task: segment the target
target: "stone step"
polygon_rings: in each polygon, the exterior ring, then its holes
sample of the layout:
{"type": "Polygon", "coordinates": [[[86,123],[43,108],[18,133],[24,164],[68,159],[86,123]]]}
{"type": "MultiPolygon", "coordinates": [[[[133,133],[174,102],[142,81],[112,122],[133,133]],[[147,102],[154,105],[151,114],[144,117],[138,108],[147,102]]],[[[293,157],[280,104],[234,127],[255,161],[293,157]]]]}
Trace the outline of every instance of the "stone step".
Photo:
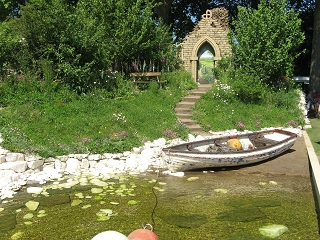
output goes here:
{"type": "Polygon", "coordinates": [[[198,125],[196,121],[191,119],[181,119],[181,122],[186,125],[189,126],[193,126],[198,125]]]}
{"type": "Polygon", "coordinates": [[[182,102],[177,103],[176,108],[192,108],[195,104],[195,102],[186,102],[182,101],[182,102]]]}
{"type": "Polygon", "coordinates": [[[200,125],[196,126],[195,125],[193,126],[189,126],[187,125],[191,132],[194,133],[198,133],[203,132],[203,131],[200,125]]]}
{"type": "Polygon", "coordinates": [[[176,114],[191,114],[192,116],[192,108],[176,108],[175,110],[176,114]]]}
{"type": "Polygon", "coordinates": [[[191,90],[189,95],[183,98],[183,100],[176,105],[175,111],[177,116],[183,124],[184,124],[190,129],[191,133],[196,134],[200,134],[204,136],[210,135],[210,134],[203,131],[201,127],[196,121],[191,119],[192,117],[193,108],[196,102],[200,99],[202,95],[212,88],[212,84],[200,84],[197,89],[191,90]]]}
{"type": "Polygon", "coordinates": [[[200,99],[202,94],[200,95],[190,95],[183,98],[182,102],[195,102],[199,100],[200,99]]]}
{"type": "Polygon", "coordinates": [[[192,115],[192,111],[188,112],[190,113],[184,113],[176,112],[176,116],[180,119],[182,120],[187,119],[191,119],[192,115]]]}

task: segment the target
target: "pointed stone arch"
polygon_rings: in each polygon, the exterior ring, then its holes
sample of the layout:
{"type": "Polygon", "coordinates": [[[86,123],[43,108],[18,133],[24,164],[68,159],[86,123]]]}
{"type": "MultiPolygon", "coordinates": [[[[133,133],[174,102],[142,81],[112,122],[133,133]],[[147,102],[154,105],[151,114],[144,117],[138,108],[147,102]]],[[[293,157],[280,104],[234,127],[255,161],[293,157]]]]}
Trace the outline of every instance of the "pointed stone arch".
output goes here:
{"type": "Polygon", "coordinates": [[[202,37],[194,46],[191,55],[191,71],[193,79],[197,80],[198,78],[198,65],[199,57],[202,55],[198,53],[203,46],[203,45],[207,43],[208,44],[213,48],[214,53],[213,62],[214,60],[213,65],[215,66],[217,61],[220,60],[221,60],[221,52],[219,47],[217,44],[211,37],[205,36],[206,37],[202,37]]]}
{"type": "Polygon", "coordinates": [[[199,52],[204,44],[211,46],[214,51],[214,65],[224,56],[231,53],[231,47],[228,40],[229,25],[228,16],[228,11],[224,8],[216,8],[211,10],[207,10],[206,13],[202,15],[202,18],[191,33],[188,34],[188,35],[181,44],[182,48],[181,55],[180,55],[186,70],[190,71],[194,80],[198,82],[198,72],[199,52]]]}

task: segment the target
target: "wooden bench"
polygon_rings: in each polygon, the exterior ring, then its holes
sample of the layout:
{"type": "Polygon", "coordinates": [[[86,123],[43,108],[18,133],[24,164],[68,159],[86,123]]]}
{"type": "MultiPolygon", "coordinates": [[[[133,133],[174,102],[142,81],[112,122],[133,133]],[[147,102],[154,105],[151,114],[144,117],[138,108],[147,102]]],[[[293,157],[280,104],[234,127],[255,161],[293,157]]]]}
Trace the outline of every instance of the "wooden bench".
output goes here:
{"type": "Polygon", "coordinates": [[[134,83],[136,88],[137,88],[139,83],[148,84],[152,82],[152,80],[148,80],[145,78],[151,77],[155,77],[160,88],[162,87],[163,81],[160,81],[159,77],[161,76],[161,72],[138,72],[134,73],[130,73],[130,77],[133,77],[134,83]],[[146,80],[143,80],[144,79],[146,80]]]}

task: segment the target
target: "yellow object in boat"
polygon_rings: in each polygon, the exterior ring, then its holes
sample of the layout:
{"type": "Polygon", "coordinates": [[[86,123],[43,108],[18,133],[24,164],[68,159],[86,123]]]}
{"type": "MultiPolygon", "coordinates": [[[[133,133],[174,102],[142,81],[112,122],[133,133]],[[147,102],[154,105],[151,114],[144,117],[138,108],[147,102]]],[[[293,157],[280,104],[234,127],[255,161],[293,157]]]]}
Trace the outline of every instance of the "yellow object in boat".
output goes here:
{"type": "Polygon", "coordinates": [[[242,145],[241,142],[237,139],[230,139],[227,141],[227,145],[233,148],[240,150],[242,149],[242,145]]]}

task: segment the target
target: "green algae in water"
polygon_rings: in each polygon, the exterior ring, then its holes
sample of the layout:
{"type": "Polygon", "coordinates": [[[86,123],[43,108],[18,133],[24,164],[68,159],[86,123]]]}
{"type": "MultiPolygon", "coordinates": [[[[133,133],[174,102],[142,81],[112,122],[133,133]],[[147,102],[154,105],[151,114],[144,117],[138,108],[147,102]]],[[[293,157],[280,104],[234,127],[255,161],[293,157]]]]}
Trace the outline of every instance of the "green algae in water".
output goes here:
{"type": "Polygon", "coordinates": [[[162,216],[161,218],[167,222],[167,223],[175,225],[182,228],[195,228],[199,227],[204,224],[208,221],[206,216],[205,215],[193,214],[171,214],[173,215],[162,216]]]}
{"type": "MultiPolygon", "coordinates": [[[[104,191],[104,205],[95,199],[82,198],[83,204],[72,207],[70,203],[50,206],[40,206],[31,220],[32,226],[25,226],[23,216],[29,212],[24,204],[30,200],[38,201],[41,196],[35,197],[29,194],[19,199],[20,193],[17,193],[11,204],[21,206],[21,211],[15,214],[16,221],[15,228],[1,233],[4,239],[10,239],[16,232],[25,232],[20,240],[39,239],[48,239],[52,240],[71,239],[91,240],[93,236],[102,231],[113,230],[120,232],[127,236],[134,230],[141,228],[142,222],[149,222],[155,227],[154,231],[161,240],[188,240],[211,239],[215,240],[256,239],[265,239],[259,232],[259,228],[269,224],[279,224],[287,226],[289,230],[281,236],[281,240],[304,239],[319,239],[314,203],[310,183],[307,178],[296,177],[292,178],[285,176],[269,179],[268,177],[251,175],[242,177],[230,172],[225,172],[220,174],[208,175],[198,173],[199,180],[191,183],[184,179],[167,176],[160,176],[159,181],[164,182],[164,192],[155,191],[156,197],[152,192],[155,175],[135,176],[114,180],[113,189],[119,189],[123,183],[129,186],[132,181],[136,187],[130,190],[136,196],[121,196],[104,191]],[[217,221],[217,215],[239,208],[249,209],[256,208],[267,217],[247,222],[237,221],[217,221]],[[104,214],[108,220],[99,222],[97,214],[101,209],[110,209],[115,215],[104,214]],[[257,184],[262,181],[267,182],[273,180],[279,182],[277,186],[270,186],[266,189],[257,184]],[[213,189],[228,189],[228,194],[216,194],[213,189]],[[46,217],[39,218],[37,213],[42,210],[48,213],[46,217]],[[127,203],[132,199],[140,204],[132,205],[127,203]],[[81,208],[89,204],[91,208],[81,208]],[[176,216],[180,221],[172,221],[176,216]],[[112,205],[111,202],[117,202],[119,205],[112,205]],[[144,194],[148,190],[152,194],[144,194]],[[192,219],[191,215],[199,215],[192,219]]],[[[72,199],[78,198],[79,188],[74,186],[67,192],[56,192],[60,195],[65,195],[72,199]]],[[[82,196],[91,195],[91,189],[95,185],[91,185],[82,191],[82,196]]],[[[6,206],[0,204],[5,209],[1,214],[8,213],[6,206]]],[[[197,173],[192,173],[192,176],[197,176],[197,173]]],[[[104,185],[102,181],[98,183],[104,185]]]]}

